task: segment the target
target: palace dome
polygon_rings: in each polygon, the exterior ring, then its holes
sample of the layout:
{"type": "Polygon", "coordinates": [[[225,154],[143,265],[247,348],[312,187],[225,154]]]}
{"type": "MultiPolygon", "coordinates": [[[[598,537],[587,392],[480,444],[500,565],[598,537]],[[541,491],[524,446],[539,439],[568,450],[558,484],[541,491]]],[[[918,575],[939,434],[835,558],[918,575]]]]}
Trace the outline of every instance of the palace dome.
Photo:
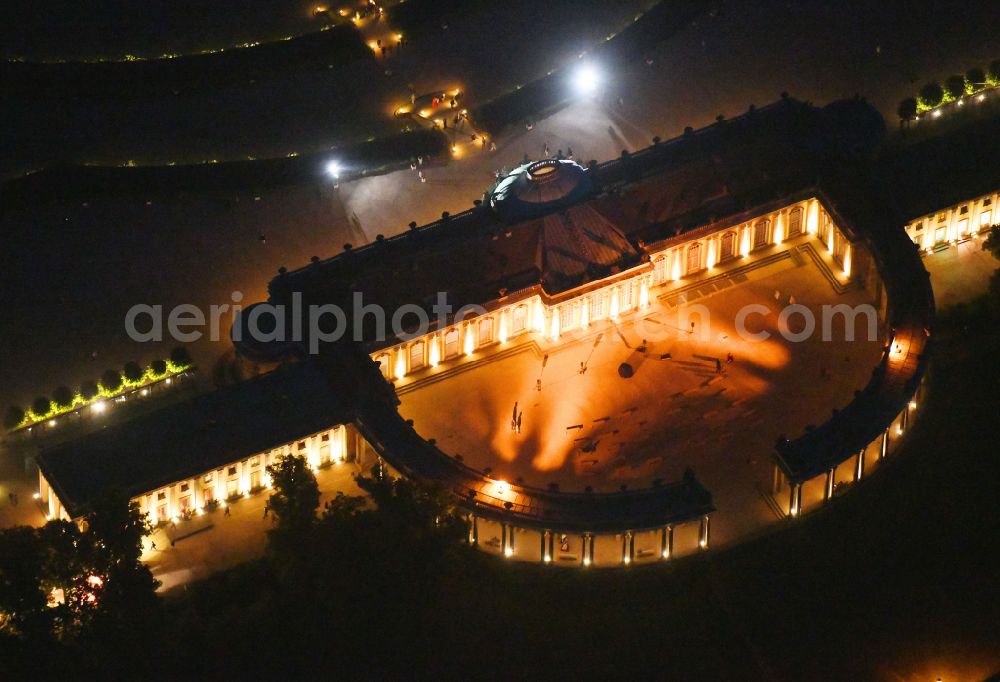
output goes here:
{"type": "Polygon", "coordinates": [[[577,203],[591,193],[592,185],[590,177],[586,170],[574,161],[558,159],[547,159],[523,164],[501,179],[487,195],[491,206],[505,221],[520,221],[540,216],[560,208],[577,203]]]}

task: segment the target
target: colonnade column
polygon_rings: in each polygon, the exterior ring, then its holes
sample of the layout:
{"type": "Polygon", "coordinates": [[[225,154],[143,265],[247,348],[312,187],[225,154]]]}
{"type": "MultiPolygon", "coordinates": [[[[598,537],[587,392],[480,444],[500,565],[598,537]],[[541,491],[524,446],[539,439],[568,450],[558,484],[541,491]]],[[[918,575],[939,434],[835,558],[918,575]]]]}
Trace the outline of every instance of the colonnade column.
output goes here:
{"type": "Polygon", "coordinates": [[[865,450],[863,447],[856,456],[854,477],[855,483],[861,480],[864,474],[865,454],[865,450]]]}
{"type": "Polygon", "coordinates": [[[909,405],[904,409],[902,415],[900,429],[903,432],[905,432],[908,426],[909,405]]]}
{"type": "Polygon", "coordinates": [[[790,483],[789,508],[789,516],[796,517],[801,513],[802,483],[790,483]]]}
{"type": "Polygon", "coordinates": [[[473,512],[470,516],[469,543],[475,546],[478,545],[478,518],[473,512]]]}
{"type": "Polygon", "coordinates": [[[669,559],[673,554],[673,525],[669,525],[664,527],[661,534],[661,559],[669,559]]]}
{"type": "Polygon", "coordinates": [[[593,536],[589,533],[585,533],[581,536],[582,540],[582,548],[581,561],[583,566],[589,566],[593,561],[593,536]]]}
{"type": "Polygon", "coordinates": [[[836,467],[831,467],[826,473],[824,495],[824,499],[827,500],[831,499],[833,495],[835,485],[836,467]]]}
{"type": "Polygon", "coordinates": [[[699,532],[699,546],[702,550],[706,550],[708,548],[710,539],[710,515],[704,515],[701,520],[699,532]]]}
{"type": "Polygon", "coordinates": [[[622,561],[625,565],[629,565],[634,559],[634,534],[630,531],[628,531],[622,535],[622,561]]]}
{"type": "Polygon", "coordinates": [[[889,429],[886,429],[883,433],[881,439],[879,454],[879,459],[883,459],[887,456],[889,440],[889,429]]]}
{"type": "Polygon", "coordinates": [[[552,559],[551,547],[552,533],[548,529],[540,533],[540,553],[541,561],[545,563],[550,563],[552,559]]]}
{"type": "Polygon", "coordinates": [[[778,493],[781,489],[782,483],[782,476],[781,471],[776,461],[773,466],[772,494],[778,493]]]}

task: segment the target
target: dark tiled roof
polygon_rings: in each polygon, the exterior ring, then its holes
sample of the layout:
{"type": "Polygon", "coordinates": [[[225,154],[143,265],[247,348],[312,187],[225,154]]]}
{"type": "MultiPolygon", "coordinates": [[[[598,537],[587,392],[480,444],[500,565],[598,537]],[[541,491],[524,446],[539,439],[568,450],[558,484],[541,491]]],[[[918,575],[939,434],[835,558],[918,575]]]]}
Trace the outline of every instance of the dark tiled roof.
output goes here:
{"type": "Polygon", "coordinates": [[[551,297],[640,262],[643,244],[650,244],[815,185],[821,163],[848,150],[870,151],[883,127],[880,116],[861,99],[835,104],[821,109],[788,98],[775,104],[648,148],[629,156],[584,170],[566,161],[561,164],[586,177],[587,191],[574,198],[572,208],[562,204],[514,222],[485,205],[276,277],[268,287],[273,303],[289,302],[292,292],[302,292],[304,303],[348,305],[353,292],[363,292],[365,303],[376,303],[391,311],[406,303],[430,308],[438,292],[446,292],[453,307],[488,304],[508,293],[536,287],[551,297]]]}
{"type": "Polygon", "coordinates": [[[346,419],[342,392],[328,382],[312,363],[300,363],[262,377],[169,406],[151,414],[112,426],[41,453],[38,458],[38,465],[73,518],[83,514],[92,500],[107,488],[117,488],[132,494],[138,494],[275,447],[327,428],[346,419]]]}

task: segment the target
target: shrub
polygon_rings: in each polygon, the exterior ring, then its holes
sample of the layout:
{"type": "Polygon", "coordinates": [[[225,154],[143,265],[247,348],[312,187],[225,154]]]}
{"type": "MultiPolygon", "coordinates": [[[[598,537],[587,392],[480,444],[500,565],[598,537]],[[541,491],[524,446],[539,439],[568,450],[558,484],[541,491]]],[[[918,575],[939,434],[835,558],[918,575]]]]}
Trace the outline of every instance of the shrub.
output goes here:
{"type": "Polygon", "coordinates": [[[72,407],[75,397],[71,389],[66,386],[60,386],[54,391],[52,400],[58,408],[67,408],[72,407]]]}
{"type": "Polygon", "coordinates": [[[131,383],[139,383],[143,378],[145,372],[141,366],[135,362],[129,362],[124,365],[123,372],[124,379],[131,383]]]}
{"type": "Polygon", "coordinates": [[[89,401],[94,399],[99,393],[99,388],[95,382],[91,380],[83,382],[80,387],[80,394],[83,399],[89,401]]]}
{"type": "Polygon", "coordinates": [[[155,377],[161,377],[166,374],[167,368],[166,361],[157,359],[153,361],[150,365],[150,370],[155,377]]]}
{"type": "Polygon", "coordinates": [[[991,62],[987,68],[986,77],[986,81],[987,85],[995,87],[996,86],[1000,86],[1000,59],[991,62]]]}
{"type": "Polygon", "coordinates": [[[24,421],[26,417],[25,411],[19,406],[11,405],[7,410],[4,419],[4,427],[9,430],[14,429],[21,425],[24,421]]]}
{"type": "Polygon", "coordinates": [[[105,393],[110,394],[114,393],[121,389],[123,382],[122,374],[118,371],[113,369],[107,369],[101,376],[99,383],[101,388],[105,393]]]}
{"type": "Polygon", "coordinates": [[[186,348],[182,346],[178,346],[171,351],[169,359],[174,365],[181,368],[190,366],[192,363],[192,359],[186,348]]]}
{"type": "Polygon", "coordinates": [[[939,84],[935,82],[926,84],[920,91],[919,96],[919,104],[928,109],[933,108],[941,104],[944,96],[944,92],[939,84]]]}
{"type": "Polygon", "coordinates": [[[977,67],[973,67],[966,72],[965,77],[966,94],[972,94],[983,88],[986,82],[986,75],[982,68],[977,67]]]}
{"type": "Polygon", "coordinates": [[[947,78],[944,83],[945,97],[945,101],[951,101],[959,99],[965,92],[965,77],[960,74],[955,74],[947,78]]]}
{"type": "Polygon", "coordinates": [[[32,402],[31,410],[35,416],[41,418],[46,416],[51,410],[51,402],[49,398],[41,395],[32,402]]]}
{"type": "Polygon", "coordinates": [[[916,99],[911,97],[901,101],[898,107],[897,112],[900,118],[905,121],[913,120],[916,116],[917,112],[917,103],[916,99]]]}

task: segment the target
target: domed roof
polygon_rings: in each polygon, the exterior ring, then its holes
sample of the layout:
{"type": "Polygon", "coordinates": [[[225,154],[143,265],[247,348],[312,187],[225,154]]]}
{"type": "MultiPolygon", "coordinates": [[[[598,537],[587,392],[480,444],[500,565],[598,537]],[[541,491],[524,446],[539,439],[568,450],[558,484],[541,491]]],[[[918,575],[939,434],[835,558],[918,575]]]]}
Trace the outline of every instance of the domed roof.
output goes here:
{"type": "Polygon", "coordinates": [[[546,159],[525,164],[517,168],[500,180],[488,196],[490,204],[504,220],[525,220],[545,214],[553,210],[577,203],[590,193],[592,185],[589,175],[585,169],[573,161],[560,159],[546,159]]]}

